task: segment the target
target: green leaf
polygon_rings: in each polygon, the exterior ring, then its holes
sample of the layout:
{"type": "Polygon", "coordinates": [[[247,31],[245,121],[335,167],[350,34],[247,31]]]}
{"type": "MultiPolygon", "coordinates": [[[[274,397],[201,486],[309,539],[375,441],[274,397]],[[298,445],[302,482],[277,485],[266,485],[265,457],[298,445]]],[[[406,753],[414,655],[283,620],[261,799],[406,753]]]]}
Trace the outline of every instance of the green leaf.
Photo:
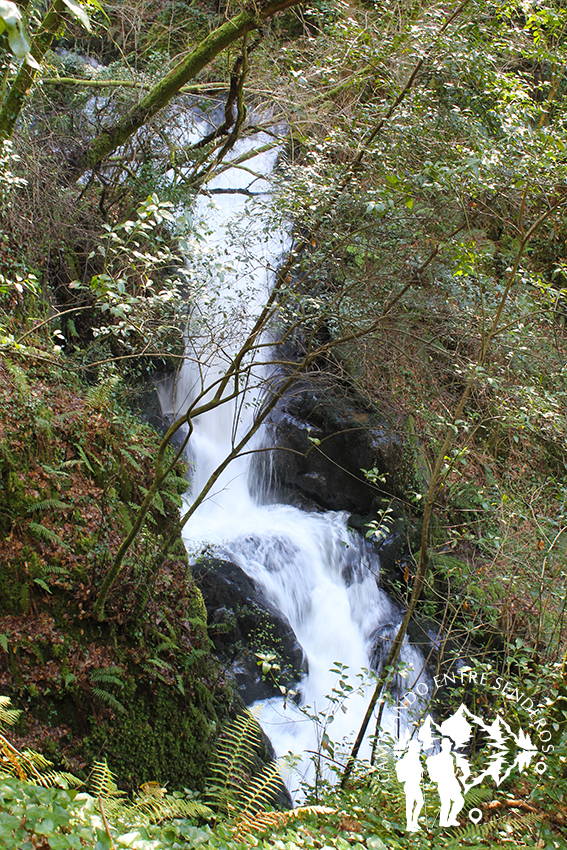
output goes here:
{"type": "Polygon", "coordinates": [[[39,523],[30,522],[28,528],[32,534],[45,542],[60,546],[66,549],[69,547],[57,533],[39,523]]]}
{"type": "Polygon", "coordinates": [[[24,58],[29,54],[30,48],[22,29],[22,15],[15,3],[4,0],[0,0],[0,19],[1,23],[0,32],[6,29],[10,48],[15,55],[19,58],[24,58]]]}
{"type": "Polygon", "coordinates": [[[8,639],[6,634],[0,634],[0,645],[4,650],[4,651],[8,652],[8,639]]]}
{"type": "Polygon", "coordinates": [[[87,467],[90,471],[90,472],[94,474],[94,471],[88,459],[87,458],[86,454],[82,447],[78,444],[75,444],[78,452],[81,458],[87,467]]]}
{"type": "Polygon", "coordinates": [[[39,578],[35,578],[33,583],[35,583],[51,595],[52,592],[47,584],[43,579],[39,578]]]}
{"type": "Polygon", "coordinates": [[[387,850],[387,846],[378,835],[372,835],[367,838],[366,843],[369,850],[387,850]]]}
{"type": "Polygon", "coordinates": [[[83,7],[75,0],[63,0],[63,1],[70,11],[74,17],[78,19],[89,32],[91,31],[91,27],[89,19],[87,14],[83,7]]]}

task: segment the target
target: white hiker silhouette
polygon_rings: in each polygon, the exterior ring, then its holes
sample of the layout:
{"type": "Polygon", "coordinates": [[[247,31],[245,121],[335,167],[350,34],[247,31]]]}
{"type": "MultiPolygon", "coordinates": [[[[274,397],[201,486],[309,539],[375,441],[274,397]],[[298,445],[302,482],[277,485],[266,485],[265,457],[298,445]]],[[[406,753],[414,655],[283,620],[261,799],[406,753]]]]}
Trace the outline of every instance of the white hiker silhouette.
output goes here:
{"type": "Polygon", "coordinates": [[[443,736],[440,752],[427,758],[426,762],[429,775],[433,782],[437,784],[441,804],[440,809],[440,827],[458,825],[457,815],[461,810],[465,802],[462,792],[462,788],[457,778],[455,770],[455,760],[450,739],[443,736]]]}
{"type": "Polygon", "coordinates": [[[396,763],[396,773],[399,781],[404,784],[406,803],[406,828],[408,832],[417,832],[420,828],[418,820],[424,801],[421,785],[421,780],[423,773],[423,769],[420,759],[420,742],[414,739],[409,741],[406,754],[396,763]]]}

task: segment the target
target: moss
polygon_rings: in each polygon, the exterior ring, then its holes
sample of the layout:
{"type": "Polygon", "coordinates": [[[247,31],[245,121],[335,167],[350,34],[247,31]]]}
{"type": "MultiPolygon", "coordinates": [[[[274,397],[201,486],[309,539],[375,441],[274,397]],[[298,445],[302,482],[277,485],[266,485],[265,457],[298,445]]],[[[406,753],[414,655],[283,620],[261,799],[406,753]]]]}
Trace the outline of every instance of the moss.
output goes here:
{"type": "MultiPolygon", "coordinates": [[[[154,563],[166,537],[177,527],[182,492],[186,491],[185,468],[180,463],[164,484],[108,600],[106,622],[97,625],[89,616],[113,552],[128,528],[152,478],[158,436],[109,395],[104,404],[93,410],[93,393],[71,376],[55,375],[20,360],[9,369],[0,363],[0,402],[2,437],[0,456],[0,556],[0,634],[6,635],[9,651],[0,650],[0,693],[6,693],[26,713],[26,740],[15,742],[57,755],[78,773],[104,752],[124,783],[134,787],[153,779],[172,787],[201,787],[219,715],[224,715],[230,697],[217,663],[211,656],[203,597],[193,584],[180,535],[167,558],[154,563]],[[14,383],[27,391],[13,392],[14,383]]],[[[169,450],[166,463],[174,459],[169,450]]]]}
{"type": "Polygon", "coordinates": [[[168,782],[172,788],[190,787],[199,789],[203,787],[216,726],[216,716],[209,691],[202,683],[196,681],[194,693],[189,699],[184,698],[176,689],[159,682],[151,692],[137,691],[129,701],[126,714],[94,725],[92,733],[85,741],[85,750],[90,759],[106,757],[111,767],[125,784],[136,788],[143,782],[156,781],[162,784],[168,782]]]}
{"type": "Polygon", "coordinates": [[[24,482],[17,474],[18,460],[3,445],[0,449],[0,529],[3,533],[9,533],[13,523],[16,518],[25,514],[28,508],[24,482]]]}

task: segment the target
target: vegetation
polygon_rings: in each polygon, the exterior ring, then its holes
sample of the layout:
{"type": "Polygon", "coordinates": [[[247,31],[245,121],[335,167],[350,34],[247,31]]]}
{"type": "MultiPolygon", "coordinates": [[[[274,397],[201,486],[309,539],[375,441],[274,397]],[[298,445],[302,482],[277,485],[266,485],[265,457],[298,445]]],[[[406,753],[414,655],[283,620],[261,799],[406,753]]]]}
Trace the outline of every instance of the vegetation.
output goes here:
{"type": "MultiPolygon", "coordinates": [[[[567,168],[565,129],[567,13],[559,0],[448,3],[286,0],[231,7],[136,0],[108,3],[0,2],[0,348],[0,687],[24,712],[18,717],[0,701],[0,754],[0,841],[13,848],[245,846],[368,848],[436,846],[565,846],[567,775],[566,570],[566,248],[567,168]],[[337,768],[341,787],[307,788],[305,808],[268,812],[274,769],[252,776],[256,758],[249,718],[229,726],[211,759],[220,725],[236,706],[210,649],[203,601],[191,579],[180,531],[225,468],[247,445],[282,395],[306,372],[354,392],[370,415],[388,413],[403,443],[405,493],[393,486],[394,470],[365,470],[377,496],[364,522],[379,547],[395,521],[406,529],[407,548],[387,582],[407,613],[379,676],[365,725],[393,676],[406,630],[437,624],[443,646],[430,649],[431,675],[443,676],[464,659],[508,680],[539,705],[550,734],[546,773],[515,775],[489,797],[472,791],[463,810],[479,809],[483,820],[446,831],[435,826],[435,791],[426,788],[426,830],[406,836],[403,795],[391,766],[358,762],[358,742],[337,768]],[[205,261],[200,281],[184,272],[180,248],[197,252],[207,229],[191,218],[191,201],[221,169],[239,136],[272,129],[277,121],[287,124],[287,140],[278,164],[277,208],[266,230],[283,220],[293,224],[294,245],[251,329],[227,360],[226,372],[160,437],[139,419],[140,396],[155,371],[173,370],[184,354],[185,333],[202,333],[194,307],[205,293],[212,301],[223,260],[205,261]],[[260,405],[256,421],[188,508],[180,498],[187,486],[183,452],[196,416],[240,394],[258,357],[279,365],[282,377],[260,405]],[[198,143],[177,131],[198,94],[200,109],[220,107],[225,117],[198,143]],[[93,794],[72,791],[73,775],[85,782],[95,763],[93,794]],[[45,775],[66,787],[40,787],[46,757],[55,763],[45,775]],[[260,335],[267,329],[279,335],[279,349],[260,335]],[[193,795],[207,786],[210,810],[193,795]],[[133,797],[120,797],[114,777],[133,797]]],[[[470,689],[439,692],[439,706],[471,700],[470,689]]],[[[513,706],[518,729],[532,722],[520,706],[513,706]]],[[[488,710],[478,687],[472,697],[477,710],[488,710]]],[[[335,759],[322,734],[320,758],[335,759]]]]}

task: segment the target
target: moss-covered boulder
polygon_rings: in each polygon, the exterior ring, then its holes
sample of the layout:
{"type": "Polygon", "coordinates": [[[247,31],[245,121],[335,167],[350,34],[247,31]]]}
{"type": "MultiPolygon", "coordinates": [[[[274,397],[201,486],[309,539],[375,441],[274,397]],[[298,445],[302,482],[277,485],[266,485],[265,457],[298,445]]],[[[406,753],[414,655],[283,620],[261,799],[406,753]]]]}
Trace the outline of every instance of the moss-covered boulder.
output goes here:
{"type": "Polygon", "coordinates": [[[201,787],[220,716],[224,714],[231,695],[218,664],[211,655],[203,599],[192,579],[181,538],[176,532],[181,493],[186,487],[183,465],[179,463],[160,490],[107,601],[105,621],[98,623],[92,618],[92,608],[114,552],[131,527],[153,473],[153,458],[159,438],[151,428],[141,424],[117,401],[117,382],[102,382],[90,388],[52,363],[46,370],[39,360],[14,354],[0,364],[0,665],[0,692],[8,695],[23,712],[15,744],[32,746],[79,772],[104,755],[123,783],[134,787],[147,780],[195,788],[201,787]],[[175,539],[167,555],[159,556],[165,540],[175,539]]]}

